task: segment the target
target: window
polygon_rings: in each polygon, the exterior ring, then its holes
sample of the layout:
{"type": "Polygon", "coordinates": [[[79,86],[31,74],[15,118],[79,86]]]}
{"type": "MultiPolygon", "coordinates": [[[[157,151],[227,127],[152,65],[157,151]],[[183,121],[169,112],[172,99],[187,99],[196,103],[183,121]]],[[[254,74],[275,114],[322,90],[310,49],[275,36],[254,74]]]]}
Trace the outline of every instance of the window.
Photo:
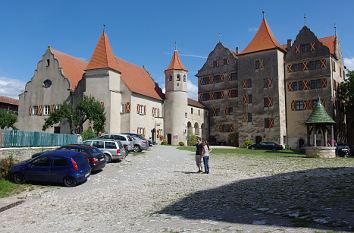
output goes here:
{"type": "Polygon", "coordinates": [[[123,136],[117,135],[113,135],[113,138],[116,140],[123,141],[127,141],[127,139],[123,136]]]}
{"type": "Polygon", "coordinates": [[[185,113],[185,118],[187,118],[187,113],[185,113]]]}
{"type": "Polygon", "coordinates": [[[237,77],[237,73],[231,73],[230,77],[230,81],[231,79],[233,81],[239,79],[237,77]]]}
{"type": "Polygon", "coordinates": [[[121,104],[120,113],[124,113],[125,111],[125,104],[121,104]]]}
{"type": "Polygon", "coordinates": [[[33,106],[32,111],[32,115],[38,115],[38,106],[33,106]]]}
{"type": "Polygon", "coordinates": [[[64,158],[54,158],[53,163],[54,166],[66,166],[67,164],[67,160],[64,158]]]}
{"type": "Polygon", "coordinates": [[[271,107],[273,105],[272,100],[272,98],[270,97],[265,97],[264,100],[264,107],[271,107]]]}
{"type": "Polygon", "coordinates": [[[220,108],[215,108],[214,111],[214,116],[220,116],[220,108]]]}
{"type": "Polygon", "coordinates": [[[145,135],[145,128],[139,127],[137,129],[137,134],[144,135],[145,135]]]}
{"type": "Polygon", "coordinates": [[[141,115],[146,115],[146,106],[144,105],[139,105],[138,103],[137,108],[137,113],[141,115]]]}
{"type": "Polygon", "coordinates": [[[253,100],[252,98],[252,94],[251,94],[249,95],[248,96],[248,104],[252,104],[253,100]]]}
{"type": "Polygon", "coordinates": [[[224,58],[223,61],[223,65],[228,65],[228,59],[224,58]]]}
{"type": "Polygon", "coordinates": [[[177,74],[177,81],[180,81],[181,80],[180,75],[181,74],[177,74]]]}
{"type": "Polygon", "coordinates": [[[114,142],[105,142],[105,149],[117,149],[116,143],[114,142]]]}
{"type": "Polygon", "coordinates": [[[48,88],[52,85],[52,81],[48,79],[46,79],[42,84],[42,85],[44,88],[48,88]]]}
{"type": "Polygon", "coordinates": [[[50,59],[47,59],[46,62],[46,67],[49,67],[50,65],[50,59]]]}
{"type": "Polygon", "coordinates": [[[317,80],[310,80],[310,89],[320,89],[321,87],[321,80],[319,79],[315,79],[317,80]]]}
{"type": "Polygon", "coordinates": [[[169,81],[172,81],[172,75],[169,76],[169,81]]]}
{"type": "Polygon", "coordinates": [[[336,65],[334,61],[332,61],[332,68],[333,72],[336,72],[336,65]]]}
{"type": "Polygon", "coordinates": [[[274,119],[270,118],[265,118],[264,121],[264,127],[267,128],[273,128],[274,126],[274,119]]]}
{"type": "Polygon", "coordinates": [[[209,77],[202,77],[200,80],[200,84],[202,85],[206,85],[210,83],[210,81],[209,77]]]}
{"type": "Polygon", "coordinates": [[[302,53],[307,53],[311,52],[311,47],[309,43],[305,43],[307,44],[301,44],[300,47],[302,53]]]}
{"type": "Polygon", "coordinates": [[[41,158],[40,158],[32,162],[32,164],[33,166],[42,167],[50,166],[50,159],[47,157],[43,157],[41,158]]]}
{"type": "Polygon", "coordinates": [[[92,145],[93,146],[99,148],[104,148],[104,142],[102,141],[94,141],[92,145]]]}
{"type": "Polygon", "coordinates": [[[231,124],[224,124],[219,127],[221,133],[222,132],[232,132],[233,130],[233,125],[231,124]]]}
{"type": "Polygon", "coordinates": [[[215,83],[219,83],[223,81],[222,78],[222,76],[220,75],[215,75],[213,78],[213,82],[215,83]]]}
{"type": "Polygon", "coordinates": [[[214,60],[213,63],[213,67],[217,67],[218,65],[218,64],[217,60],[214,60]]]}
{"type": "Polygon", "coordinates": [[[248,113],[247,116],[247,120],[248,122],[252,122],[252,113],[248,113]]]}
{"type": "Polygon", "coordinates": [[[220,91],[216,92],[214,92],[213,97],[214,95],[214,99],[222,99],[223,97],[222,92],[220,91]]]}
{"type": "Polygon", "coordinates": [[[309,70],[312,70],[321,69],[321,64],[320,60],[316,60],[314,61],[310,61],[308,66],[309,70]]]}
{"type": "Polygon", "coordinates": [[[291,83],[293,91],[298,91],[303,90],[304,86],[302,81],[295,81],[297,82],[293,82],[292,85],[291,83]]]}
{"type": "Polygon", "coordinates": [[[199,96],[200,101],[206,101],[210,100],[210,94],[208,93],[200,93],[199,96]]]}
{"type": "Polygon", "coordinates": [[[251,79],[247,79],[246,82],[246,88],[252,88],[252,80],[251,79]]]}
{"type": "Polygon", "coordinates": [[[200,116],[200,110],[198,110],[198,116],[200,116]]]}
{"type": "Polygon", "coordinates": [[[44,108],[44,115],[49,115],[50,106],[49,105],[45,105],[44,108]]]}
{"type": "Polygon", "coordinates": [[[233,113],[233,107],[227,107],[225,110],[225,115],[232,115],[233,113]]]}
{"type": "Polygon", "coordinates": [[[186,75],[183,76],[183,81],[186,82],[186,75]]]}
{"type": "Polygon", "coordinates": [[[295,111],[300,111],[304,110],[304,102],[301,100],[296,100],[295,103],[295,111]]]}
{"type": "Polygon", "coordinates": [[[255,67],[256,71],[258,69],[260,69],[260,62],[261,61],[257,60],[255,62],[255,67]]]}
{"type": "Polygon", "coordinates": [[[193,108],[191,108],[191,114],[193,114],[193,108]]]}

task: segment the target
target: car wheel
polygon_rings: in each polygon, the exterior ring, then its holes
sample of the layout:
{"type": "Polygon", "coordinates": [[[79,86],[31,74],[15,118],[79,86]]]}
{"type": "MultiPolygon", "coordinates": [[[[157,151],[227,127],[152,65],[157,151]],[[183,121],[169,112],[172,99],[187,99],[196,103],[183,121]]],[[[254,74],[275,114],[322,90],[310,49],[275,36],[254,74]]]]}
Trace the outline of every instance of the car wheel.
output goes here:
{"type": "Polygon", "coordinates": [[[112,160],[110,156],[111,155],[105,154],[105,156],[107,163],[110,163],[112,160]]]}
{"type": "Polygon", "coordinates": [[[134,145],[134,152],[141,152],[142,151],[139,145],[134,145]]]}
{"type": "Polygon", "coordinates": [[[77,185],[77,181],[72,177],[65,177],[63,180],[64,185],[67,187],[73,187],[77,185]]]}
{"type": "Polygon", "coordinates": [[[14,173],[13,176],[13,181],[17,184],[23,184],[25,182],[25,178],[23,174],[18,172],[16,173],[14,173]]]}

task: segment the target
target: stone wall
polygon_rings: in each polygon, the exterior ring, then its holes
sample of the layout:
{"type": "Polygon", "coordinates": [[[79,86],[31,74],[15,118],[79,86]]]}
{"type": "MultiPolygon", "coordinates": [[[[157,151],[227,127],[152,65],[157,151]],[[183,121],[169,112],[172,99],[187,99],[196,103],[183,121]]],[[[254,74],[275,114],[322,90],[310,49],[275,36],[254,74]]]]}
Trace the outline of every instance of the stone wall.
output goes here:
{"type": "Polygon", "coordinates": [[[0,159],[2,159],[6,158],[10,156],[13,156],[15,160],[22,161],[31,158],[32,155],[36,153],[52,150],[56,149],[58,147],[25,147],[23,148],[0,148],[0,159]]]}
{"type": "Polygon", "coordinates": [[[336,147],[306,147],[305,149],[306,155],[307,157],[314,158],[334,158],[336,157],[335,152],[336,147]]]}

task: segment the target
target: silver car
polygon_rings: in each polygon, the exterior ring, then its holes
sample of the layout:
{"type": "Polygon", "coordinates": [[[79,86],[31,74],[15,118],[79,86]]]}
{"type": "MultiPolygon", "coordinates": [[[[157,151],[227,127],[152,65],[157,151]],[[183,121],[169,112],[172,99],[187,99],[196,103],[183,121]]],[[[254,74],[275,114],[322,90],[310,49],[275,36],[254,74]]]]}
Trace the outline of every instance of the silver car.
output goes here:
{"type": "Polygon", "coordinates": [[[128,135],[121,134],[115,133],[111,133],[113,134],[104,134],[99,138],[108,139],[113,139],[121,142],[126,149],[126,150],[131,151],[135,150],[134,149],[134,140],[128,135]]]}
{"type": "Polygon", "coordinates": [[[91,139],[83,142],[83,144],[93,146],[97,148],[105,154],[107,163],[108,162],[112,162],[110,161],[116,160],[120,161],[126,157],[126,153],[124,148],[121,142],[110,139],[91,139]]]}
{"type": "Polygon", "coordinates": [[[149,147],[148,141],[132,135],[129,136],[132,137],[134,141],[134,151],[137,152],[141,152],[143,150],[147,150],[149,147]]]}

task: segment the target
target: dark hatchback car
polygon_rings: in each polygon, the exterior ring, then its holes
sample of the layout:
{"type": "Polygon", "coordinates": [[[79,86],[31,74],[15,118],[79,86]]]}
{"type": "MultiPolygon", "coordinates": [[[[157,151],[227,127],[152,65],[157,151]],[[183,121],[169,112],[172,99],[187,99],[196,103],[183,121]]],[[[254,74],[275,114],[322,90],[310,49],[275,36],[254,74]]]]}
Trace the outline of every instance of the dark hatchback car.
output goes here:
{"type": "Polygon", "coordinates": [[[349,157],[351,154],[351,150],[349,145],[345,144],[338,144],[335,151],[337,156],[344,157],[349,157]]]}
{"type": "Polygon", "coordinates": [[[281,145],[273,142],[261,142],[259,143],[250,145],[248,148],[251,149],[255,149],[272,150],[282,150],[285,148],[281,145]]]}
{"type": "Polygon", "coordinates": [[[85,155],[81,153],[68,150],[55,150],[42,153],[42,154],[32,159],[27,160],[17,164],[12,167],[10,173],[15,183],[23,183],[27,181],[54,183],[61,183],[68,187],[76,186],[77,184],[85,182],[90,175],[91,168],[85,155]]]}
{"type": "Polygon", "coordinates": [[[85,155],[86,155],[89,161],[92,171],[97,171],[102,170],[105,166],[107,162],[106,161],[105,155],[98,149],[94,147],[86,145],[80,144],[71,144],[60,147],[56,150],[70,150],[83,153],[85,155]]]}

